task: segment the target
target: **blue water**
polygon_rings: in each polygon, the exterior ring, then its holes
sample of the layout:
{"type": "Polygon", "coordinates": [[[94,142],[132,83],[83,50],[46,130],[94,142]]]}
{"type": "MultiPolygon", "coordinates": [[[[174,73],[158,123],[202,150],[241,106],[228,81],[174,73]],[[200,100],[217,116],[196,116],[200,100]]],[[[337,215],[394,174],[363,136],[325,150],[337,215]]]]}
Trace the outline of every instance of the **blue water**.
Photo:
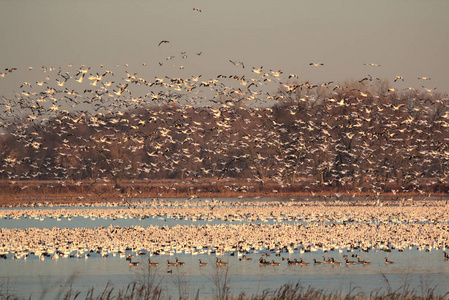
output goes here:
{"type": "MultiPolygon", "coordinates": [[[[187,225],[201,226],[206,225],[228,224],[231,222],[217,219],[196,220],[196,221],[185,219],[176,219],[168,217],[164,215],[165,216],[155,217],[149,216],[144,219],[140,218],[128,218],[124,219],[120,218],[115,219],[111,218],[97,218],[93,219],[80,216],[69,219],[65,218],[58,219],[47,217],[43,220],[32,218],[8,219],[1,219],[0,222],[2,228],[11,229],[15,228],[19,229],[34,228],[67,228],[71,229],[76,228],[91,228],[115,226],[125,227],[136,226],[140,226],[144,227],[149,226],[164,226],[187,225]]],[[[264,221],[259,220],[252,222],[241,220],[243,221],[232,221],[232,224],[247,224],[251,223],[256,224],[275,224],[279,223],[278,221],[271,219],[264,222],[264,221]]],[[[283,221],[283,223],[295,224],[304,223],[300,221],[283,221]]]]}
{"type": "MultiPolygon", "coordinates": [[[[357,291],[368,293],[389,285],[395,291],[405,284],[419,291],[421,283],[427,283],[431,286],[437,286],[436,293],[448,293],[449,263],[442,260],[442,250],[427,252],[415,250],[407,250],[403,252],[378,252],[360,253],[363,260],[372,261],[371,265],[347,265],[333,266],[329,264],[302,266],[297,265],[289,266],[281,258],[300,259],[311,263],[314,258],[321,261],[323,256],[334,257],[336,261],[343,261],[343,254],[352,254],[345,251],[303,253],[283,254],[279,257],[273,254],[265,259],[280,262],[282,266],[259,266],[260,253],[247,255],[252,261],[240,262],[237,256],[224,255],[221,260],[229,263],[228,276],[232,293],[237,294],[244,291],[247,295],[259,293],[266,289],[274,289],[285,283],[298,283],[331,292],[349,292],[351,288],[357,287],[357,291]],[[384,260],[385,254],[395,264],[385,265],[384,260]]],[[[18,296],[26,298],[31,295],[39,295],[44,292],[54,296],[60,289],[67,291],[69,282],[75,291],[87,292],[93,286],[98,292],[110,282],[118,289],[123,288],[132,281],[139,278],[148,271],[145,266],[148,256],[137,256],[132,260],[141,262],[141,266],[130,267],[125,259],[117,256],[105,258],[100,255],[94,255],[88,258],[71,258],[41,261],[33,256],[25,260],[0,260],[1,272],[0,280],[8,283],[18,296]]],[[[180,279],[192,294],[199,289],[203,298],[214,294],[214,286],[213,275],[223,271],[227,268],[215,266],[215,255],[199,255],[195,256],[178,253],[176,257],[186,265],[177,267],[167,266],[167,260],[175,261],[175,256],[152,256],[150,261],[159,263],[158,267],[151,268],[156,280],[160,282],[166,293],[176,297],[178,291],[178,286],[180,279]],[[198,259],[209,264],[204,267],[199,266],[198,259]],[[172,269],[172,273],[166,272],[172,269]]]]}
{"type": "MultiPolygon", "coordinates": [[[[369,293],[378,289],[388,289],[397,290],[407,284],[419,294],[423,284],[435,288],[435,293],[442,294],[449,292],[449,262],[443,259],[443,250],[419,251],[414,248],[401,252],[394,250],[388,253],[380,251],[360,252],[349,252],[345,249],[326,252],[320,251],[303,253],[297,250],[293,253],[281,252],[278,257],[272,252],[266,260],[280,262],[281,266],[259,266],[259,257],[268,250],[247,254],[254,260],[242,262],[237,255],[232,257],[229,252],[220,258],[229,264],[229,268],[215,266],[216,255],[194,255],[179,253],[172,255],[156,255],[151,257],[151,262],[158,262],[159,266],[150,269],[155,281],[159,283],[165,294],[177,298],[180,290],[185,290],[189,297],[194,297],[199,289],[201,298],[209,298],[215,295],[215,275],[223,276],[226,269],[232,295],[243,292],[247,295],[260,294],[267,289],[275,289],[286,283],[301,283],[305,288],[309,286],[335,293],[347,293],[351,291],[369,293]],[[313,258],[323,262],[323,256],[333,258],[344,263],[343,255],[348,255],[350,260],[356,260],[351,254],[359,254],[363,260],[372,261],[371,265],[347,265],[333,266],[329,264],[312,265],[313,258]],[[281,258],[303,260],[312,264],[308,266],[288,266],[286,261],[281,258]],[[174,261],[176,256],[185,266],[172,267],[167,266],[167,260],[174,261]],[[394,262],[391,266],[385,264],[385,257],[394,262]],[[199,267],[199,259],[209,264],[203,267],[199,267]]],[[[40,259],[32,254],[26,259],[12,259],[13,253],[7,254],[7,259],[0,259],[0,290],[9,292],[23,298],[39,299],[42,294],[47,298],[57,298],[71,287],[75,291],[80,291],[82,299],[91,288],[95,288],[94,295],[98,295],[108,284],[112,284],[115,290],[124,289],[131,282],[142,278],[143,274],[148,274],[146,263],[148,255],[138,256],[136,252],[127,251],[126,255],[135,254],[133,261],[141,262],[140,266],[130,267],[127,260],[115,253],[106,258],[100,253],[91,253],[90,258],[83,255],[79,258],[40,259]]],[[[42,220],[32,218],[10,219],[0,219],[1,228],[88,228],[115,226],[160,226],[222,224],[229,221],[217,220],[185,220],[170,218],[166,216],[121,219],[103,218],[88,218],[79,216],[69,219],[65,218],[57,219],[48,217],[42,220]]],[[[268,224],[280,223],[275,220],[267,220],[268,224]]],[[[298,221],[283,221],[287,223],[298,223],[298,221]]],[[[232,223],[249,223],[243,220],[232,223]]]]}

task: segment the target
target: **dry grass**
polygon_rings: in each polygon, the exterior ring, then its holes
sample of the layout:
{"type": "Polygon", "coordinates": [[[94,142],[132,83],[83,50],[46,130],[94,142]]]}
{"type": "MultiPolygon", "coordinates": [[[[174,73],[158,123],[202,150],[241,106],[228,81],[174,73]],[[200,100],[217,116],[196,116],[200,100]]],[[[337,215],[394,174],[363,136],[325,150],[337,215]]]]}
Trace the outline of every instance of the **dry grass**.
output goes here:
{"type": "MultiPolygon", "coordinates": [[[[385,286],[375,290],[367,294],[360,291],[355,287],[350,289],[348,293],[340,291],[330,292],[323,289],[317,289],[310,286],[306,287],[298,283],[294,284],[290,283],[285,284],[273,290],[266,290],[259,295],[247,295],[243,293],[236,295],[231,293],[228,277],[216,281],[215,292],[211,299],[229,300],[233,299],[244,300],[314,300],[318,299],[327,300],[337,300],[341,299],[350,300],[366,299],[375,300],[393,300],[397,299],[428,300],[445,300],[449,299],[449,292],[442,294],[435,293],[436,287],[431,285],[426,281],[422,281],[420,290],[412,289],[407,282],[394,291],[388,280],[385,276],[385,286]]],[[[57,293],[54,299],[74,300],[76,299],[95,300],[108,300],[112,299],[119,300],[151,300],[174,299],[153,278],[149,282],[145,279],[132,282],[122,289],[116,289],[112,284],[108,283],[105,288],[98,291],[93,287],[85,293],[74,291],[70,283],[66,283],[57,293]]],[[[8,291],[4,286],[0,285],[0,300],[10,300],[21,299],[8,291]]],[[[189,298],[183,288],[178,286],[179,299],[202,299],[200,290],[195,291],[193,298],[189,298]]],[[[45,299],[52,298],[47,290],[38,299],[45,299]]],[[[30,296],[29,299],[35,299],[30,296]]]]}
{"type": "MultiPolygon", "coordinates": [[[[36,203],[68,204],[79,203],[119,202],[125,199],[142,198],[186,198],[194,196],[204,198],[268,197],[312,197],[331,198],[335,199],[336,195],[340,197],[359,197],[372,199],[378,196],[369,191],[362,191],[348,187],[323,187],[312,189],[308,186],[306,187],[307,182],[290,186],[285,186],[269,182],[262,185],[258,182],[232,180],[221,180],[216,179],[183,181],[176,180],[134,181],[123,181],[119,187],[110,182],[93,182],[87,181],[77,184],[70,182],[40,181],[17,181],[13,183],[9,181],[0,181],[0,206],[17,205],[36,203]]],[[[392,199],[399,199],[407,197],[424,196],[414,191],[403,193],[397,193],[385,192],[381,194],[381,198],[392,199]]],[[[447,196],[447,194],[432,193],[432,196],[447,196]]]]}

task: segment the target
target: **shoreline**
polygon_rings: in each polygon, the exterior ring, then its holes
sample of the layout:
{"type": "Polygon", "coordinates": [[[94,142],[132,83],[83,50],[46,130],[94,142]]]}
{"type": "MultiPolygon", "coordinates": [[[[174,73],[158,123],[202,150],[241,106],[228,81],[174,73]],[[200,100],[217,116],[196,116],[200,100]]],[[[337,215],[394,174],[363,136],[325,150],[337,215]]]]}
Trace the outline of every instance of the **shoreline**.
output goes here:
{"type": "Polygon", "coordinates": [[[87,204],[121,202],[146,198],[150,199],[155,198],[234,198],[238,199],[253,198],[277,198],[335,200],[376,201],[400,201],[404,202],[415,200],[444,200],[449,198],[449,193],[434,193],[430,191],[407,191],[399,192],[394,190],[382,193],[375,193],[358,188],[342,187],[317,187],[312,190],[305,187],[306,183],[289,186],[284,186],[273,183],[262,184],[245,180],[220,181],[182,182],[175,180],[156,180],[151,182],[139,181],[124,182],[118,186],[109,182],[93,183],[86,181],[81,184],[72,182],[54,181],[0,181],[0,207],[31,205],[38,203],[61,204],[72,204],[83,203],[87,204]]]}

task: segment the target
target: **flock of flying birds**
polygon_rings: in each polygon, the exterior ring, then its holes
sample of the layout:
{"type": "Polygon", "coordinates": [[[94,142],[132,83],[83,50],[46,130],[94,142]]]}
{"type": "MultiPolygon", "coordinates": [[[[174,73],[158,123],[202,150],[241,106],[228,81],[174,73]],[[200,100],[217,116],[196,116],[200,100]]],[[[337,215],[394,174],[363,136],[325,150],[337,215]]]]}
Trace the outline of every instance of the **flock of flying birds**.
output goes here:
{"type": "MultiPolygon", "coordinates": [[[[444,144],[448,142],[448,98],[433,93],[435,89],[427,89],[425,93],[410,88],[400,91],[392,88],[384,81],[369,75],[358,81],[343,85],[326,82],[315,84],[300,81],[297,74],[286,75],[280,70],[266,70],[262,66],[245,69],[244,62],[229,60],[236,68],[235,74],[220,74],[210,80],[196,74],[185,78],[165,76],[152,78],[131,71],[128,65],[107,69],[103,64],[97,67],[81,66],[42,67],[37,70],[30,66],[26,72],[38,78],[34,83],[23,81],[13,97],[2,96],[0,121],[2,149],[0,155],[0,177],[11,180],[30,179],[59,179],[97,177],[107,181],[119,177],[131,178],[164,177],[194,178],[209,177],[239,177],[245,174],[262,182],[269,180],[291,184],[298,178],[315,178],[314,184],[331,185],[381,178],[383,183],[373,180],[375,190],[389,182],[402,180],[403,187],[417,178],[438,178],[437,183],[446,182],[448,173],[449,148],[444,144]]],[[[143,63],[138,72],[149,74],[164,64],[160,62],[153,67],[143,63]]],[[[6,78],[21,70],[11,66],[0,76],[6,78]]],[[[310,62],[310,67],[324,67],[322,62],[310,62]]],[[[163,39],[157,46],[161,47],[171,42],[163,39]]],[[[177,57],[188,59],[187,50],[177,57]]],[[[176,61],[176,55],[170,55],[165,60],[176,61]]],[[[394,81],[404,81],[403,76],[395,76],[394,81]]],[[[367,63],[367,67],[381,67],[377,64],[367,63]]],[[[421,76],[420,80],[428,81],[432,78],[421,76]]]]}

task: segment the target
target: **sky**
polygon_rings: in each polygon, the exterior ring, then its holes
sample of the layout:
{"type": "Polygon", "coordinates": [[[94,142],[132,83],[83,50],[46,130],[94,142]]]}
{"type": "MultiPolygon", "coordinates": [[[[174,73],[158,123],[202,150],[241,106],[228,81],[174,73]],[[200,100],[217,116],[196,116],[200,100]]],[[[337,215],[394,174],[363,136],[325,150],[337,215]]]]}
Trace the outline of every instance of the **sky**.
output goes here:
{"type": "Polygon", "coordinates": [[[348,0],[169,0],[2,0],[0,14],[0,72],[12,67],[19,69],[0,79],[0,95],[9,96],[13,91],[19,92],[22,81],[33,81],[34,72],[42,66],[53,67],[73,65],[76,71],[80,65],[109,67],[128,64],[128,71],[149,78],[168,76],[187,77],[200,74],[205,78],[215,78],[218,74],[249,73],[251,69],[263,66],[263,70],[282,70],[285,76],[296,73],[300,81],[309,81],[315,84],[330,81],[337,83],[352,79],[358,80],[368,75],[390,80],[392,86],[401,89],[426,87],[442,93],[449,93],[449,0],[380,0],[376,1],[348,0]],[[244,63],[245,69],[232,64],[230,60],[244,63]],[[404,76],[404,81],[393,82],[395,76],[404,76]],[[311,62],[325,64],[318,67],[309,66],[311,62]],[[369,62],[379,64],[379,67],[368,66],[369,62]],[[158,45],[163,39],[171,42],[158,45]],[[417,79],[424,76],[432,80],[417,79]],[[182,58],[181,52],[185,52],[186,58],[182,58]],[[175,56],[167,61],[167,56],[175,56]]]}

